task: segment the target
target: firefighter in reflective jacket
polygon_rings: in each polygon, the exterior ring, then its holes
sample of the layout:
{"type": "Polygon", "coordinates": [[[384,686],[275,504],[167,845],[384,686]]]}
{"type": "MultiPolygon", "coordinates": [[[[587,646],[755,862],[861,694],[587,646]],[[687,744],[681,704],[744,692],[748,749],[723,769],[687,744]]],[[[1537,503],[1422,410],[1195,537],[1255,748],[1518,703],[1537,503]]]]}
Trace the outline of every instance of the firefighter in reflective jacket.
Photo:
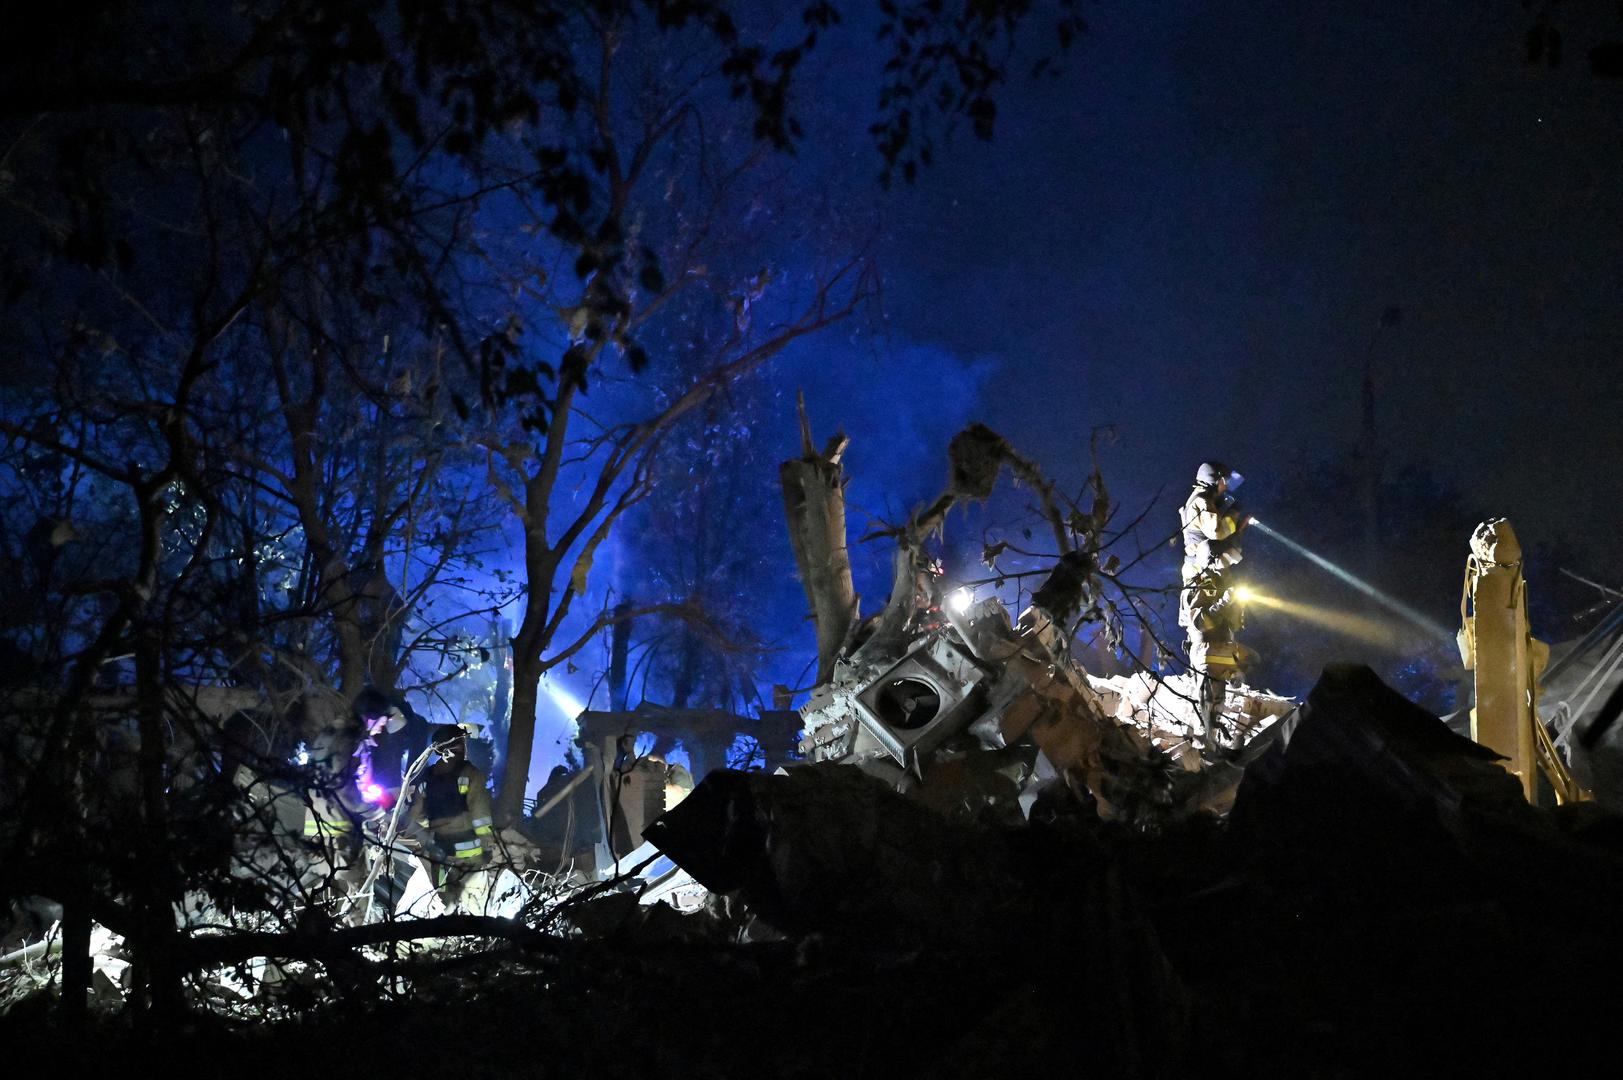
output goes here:
{"type": "Polygon", "coordinates": [[[412,791],[405,811],[406,835],[420,848],[419,859],[446,907],[454,909],[468,877],[486,866],[495,855],[492,807],[484,773],[467,761],[467,736],[462,727],[444,724],[433,732],[433,746],[440,759],[427,769],[412,791]]]}
{"type": "Polygon", "coordinates": [[[1180,510],[1184,552],[1178,622],[1187,630],[1190,666],[1199,678],[1199,695],[1202,718],[1209,729],[1219,716],[1226,683],[1238,678],[1250,654],[1234,638],[1243,623],[1243,612],[1229,571],[1241,560],[1240,539],[1250,520],[1229,493],[1230,486],[1237,486],[1240,478],[1219,461],[1201,464],[1194,487],[1180,510]]]}
{"type": "Polygon", "coordinates": [[[318,785],[304,790],[304,809],[303,833],[305,858],[302,862],[301,883],[309,899],[328,907],[347,922],[356,908],[347,899],[353,897],[367,878],[367,865],[362,853],[360,825],[370,809],[349,789],[337,788],[329,789],[318,785]]]}

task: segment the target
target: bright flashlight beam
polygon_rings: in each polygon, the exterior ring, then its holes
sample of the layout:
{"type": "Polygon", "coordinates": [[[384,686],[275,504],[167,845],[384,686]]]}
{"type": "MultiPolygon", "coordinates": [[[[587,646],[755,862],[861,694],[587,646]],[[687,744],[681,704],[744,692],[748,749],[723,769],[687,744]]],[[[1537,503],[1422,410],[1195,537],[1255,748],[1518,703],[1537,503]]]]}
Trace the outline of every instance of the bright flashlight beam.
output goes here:
{"type": "Polygon", "coordinates": [[[566,689],[549,681],[543,681],[542,689],[553,703],[565,716],[570,721],[576,720],[586,709],[586,705],[566,689]]]}
{"type": "Polygon", "coordinates": [[[1293,602],[1253,592],[1247,601],[1251,606],[1267,608],[1296,619],[1319,626],[1338,634],[1398,652],[1404,651],[1406,643],[1400,640],[1394,632],[1393,626],[1375,619],[1293,602]]]}
{"type": "Polygon", "coordinates": [[[1253,517],[1251,524],[1282,544],[1368,597],[1443,641],[1453,642],[1454,634],[1420,612],[1383,592],[1364,580],[1259,521],[1253,517]]]}

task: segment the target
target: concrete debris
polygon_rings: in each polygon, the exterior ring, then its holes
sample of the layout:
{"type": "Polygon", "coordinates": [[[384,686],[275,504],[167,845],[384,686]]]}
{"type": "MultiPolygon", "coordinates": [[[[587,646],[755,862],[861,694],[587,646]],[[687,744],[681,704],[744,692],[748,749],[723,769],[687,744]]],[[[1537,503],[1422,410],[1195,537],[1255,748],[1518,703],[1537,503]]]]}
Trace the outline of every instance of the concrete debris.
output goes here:
{"type": "Polygon", "coordinates": [[[1209,727],[1203,720],[1192,676],[1137,675],[1113,678],[1091,677],[1070,655],[1063,635],[1043,608],[1032,605],[1015,624],[995,597],[954,611],[953,598],[940,598],[938,619],[927,619],[899,652],[859,644],[837,657],[830,680],[817,688],[801,711],[805,732],[798,748],[809,761],[850,764],[920,798],[977,812],[988,806],[1029,807],[1022,794],[1044,783],[1061,783],[1088,794],[1103,818],[1147,824],[1214,806],[1212,783],[1190,783],[1190,776],[1238,780],[1228,763],[1296,705],[1290,699],[1231,685],[1220,717],[1209,727]]]}
{"type": "Polygon", "coordinates": [[[925,776],[907,792],[838,758],[774,775],[718,771],[648,829],[655,846],[719,897],[710,907],[754,913],[797,945],[927,979],[936,1001],[975,994],[958,1042],[943,1042],[928,1063],[943,1075],[971,1075],[1055,1060],[1086,1031],[1089,1064],[1134,1075],[1358,1075],[1481,1070],[1493,1075],[1539,1061],[1549,1046],[1602,1039],[1621,998],[1614,975],[1623,953],[1614,900],[1623,890],[1623,823],[1589,802],[1550,810],[1530,806],[1496,757],[1386,687],[1367,667],[1329,668],[1303,707],[1283,715],[1255,742],[1227,822],[1206,814],[1181,817],[1150,833],[1100,819],[1083,803],[1046,793],[1025,803],[1028,815],[938,813],[925,799],[945,741],[920,754],[925,776]],[[1507,1031],[1500,1005],[1514,1006],[1517,1022],[1507,1031]]]}
{"type": "Polygon", "coordinates": [[[1248,744],[1297,707],[1296,700],[1236,683],[1225,684],[1226,694],[1216,725],[1205,724],[1198,708],[1198,678],[1193,672],[1164,675],[1141,671],[1131,675],[1107,677],[1088,675],[1089,684],[1100,696],[1109,715],[1142,731],[1154,746],[1195,767],[1201,748],[1239,748],[1248,744]]]}
{"type": "MultiPolygon", "coordinates": [[[[8,942],[16,946],[0,955],[0,1015],[32,995],[50,991],[60,973],[60,957],[63,940],[60,923],[52,923],[38,938],[23,937],[19,939],[14,932],[7,935],[8,942]]],[[[99,1007],[112,1008],[122,1005],[131,983],[129,954],[122,937],[103,926],[92,923],[89,948],[92,967],[90,990],[91,998],[99,1007]]],[[[27,919],[18,919],[19,926],[27,923],[27,919]]]]}
{"type": "MultiPolygon", "coordinates": [[[[543,918],[551,945],[479,956],[473,969],[419,954],[413,1004],[444,1030],[498,1030],[505,1037],[448,1045],[475,1067],[486,1053],[510,1055],[491,1076],[545,1063],[561,1076],[590,1070],[606,1042],[646,1057],[643,1075],[1012,1075],[1066,1068],[1123,1076],[1508,1075],[1612,1051],[1623,946],[1615,899],[1623,892],[1623,822],[1592,802],[1545,809],[1530,805],[1494,755],[1404,699],[1363,667],[1329,668],[1302,706],[1275,718],[1234,757],[1166,773],[1174,806],[1150,829],[1112,785],[1139,783],[1105,731],[1138,732],[1122,711],[1154,712],[1155,688],[1130,680],[1087,680],[1102,787],[1116,812],[1103,821],[1074,765],[1023,735],[990,748],[972,730],[988,703],[954,735],[917,752],[918,773],[875,740],[879,773],[836,758],[775,773],[717,770],[646,828],[649,842],[622,856],[620,881],[567,884],[543,918]],[[1234,788],[1228,816],[1188,811],[1214,776],[1234,788]],[[866,1026],[859,1042],[841,1035],[841,1015],[866,1026]]],[[[270,959],[209,976],[208,993],[267,1011],[314,998],[332,1004],[321,1040],[305,1025],[279,1044],[327,1052],[380,1013],[344,1010],[333,987],[344,966],[270,959]]],[[[26,969],[49,982],[51,957],[32,939],[5,947],[33,951],[0,969],[0,994],[26,969]]],[[[118,943],[99,936],[98,987],[118,983],[118,943]]],[[[59,914],[42,904],[16,915],[46,929],[59,914]]],[[[974,664],[986,703],[996,700],[990,674],[974,664]]],[[[1282,705],[1259,698],[1259,714],[1272,718],[1282,705]]]]}
{"type": "Polygon", "coordinates": [[[508,918],[515,917],[534,893],[521,876],[506,867],[496,866],[469,873],[453,897],[432,883],[425,868],[419,863],[408,880],[395,906],[394,917],[425,919],[460,913],[508,918]]]}

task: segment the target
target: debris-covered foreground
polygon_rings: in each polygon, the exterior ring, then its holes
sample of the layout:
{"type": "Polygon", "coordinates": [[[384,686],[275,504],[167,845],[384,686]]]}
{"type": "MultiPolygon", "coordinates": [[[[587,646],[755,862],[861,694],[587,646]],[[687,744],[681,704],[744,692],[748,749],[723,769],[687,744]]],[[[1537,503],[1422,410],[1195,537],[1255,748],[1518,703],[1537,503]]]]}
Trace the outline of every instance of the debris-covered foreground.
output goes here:
{"type": "MultiPolygon", "coordinates": [[[[416,988],[408,999],[385,1001],[355,993],[281,1022],[234,1028],[214,1021],[170,1035],[147,1050],[198,1072],[232,1076],[448,1067],[483,1075],[838,1075],[1351,1075],[1522,1071],[1596,1059],[1622,1006],[1623,823],[1585,804],[1549,811],[1532,808],[1490,754],[1395,694],[1364,668],[1331,669],[1246,775],[1227,820],[1198,814],[1149,833],[1106,822],[1065,788],[1045,792],[1023,824],[945,817],[858,769],[826,764],[777,775],[716,772],[650,830],[653,841],[718,896],[691,916],[620,892],[595,895],[570,910],[574,932],[539,934],[520,929],[491,951],[397,960],[416,988]]],[[[71,1063],[140,1047],[114,1020],[65,1045],[43,1001],[14,1009],[4,1022],[8,1046],[71,1063]]],[[[327,975],[339,984],[360,974],[335,963],[327,975]]]]}

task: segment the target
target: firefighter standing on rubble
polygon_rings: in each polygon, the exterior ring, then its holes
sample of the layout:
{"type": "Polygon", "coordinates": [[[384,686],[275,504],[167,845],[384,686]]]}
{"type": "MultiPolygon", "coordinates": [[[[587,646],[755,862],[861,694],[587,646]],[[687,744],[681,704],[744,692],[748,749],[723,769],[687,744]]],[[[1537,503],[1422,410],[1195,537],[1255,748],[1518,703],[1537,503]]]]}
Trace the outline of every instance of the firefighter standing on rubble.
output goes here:
{"type": "Polygon", "coordinates": [[[1220,462],[1211,461],[1200,465],[1193,489],[1180,510],[1184,552],[1178,621],[1187,631],[1190,668],[1197,674],[1201,718],[1207,729],[1207,745],[1211,748],[1222,707],[1226,683],[1239,678],[1248,652],[1236,642],[1236,632],[1243,627],[1243,608],[1230,570],[1241,560],[1240,539],[1250,521],[1229,492],[1241,479],[1220,462]]]}
{"type": "Polygon", "coordinates": [[[466,731],[458,725],[443,725],[433,731],[433,746],[440,759],[427,769],[412,790],[405,812],[405,836],[420,849],[418,858],[446,909],[455,909],[469,878],[487,866],[495,855],[492,806],[484,773],[468,761],[466,731]]]}

